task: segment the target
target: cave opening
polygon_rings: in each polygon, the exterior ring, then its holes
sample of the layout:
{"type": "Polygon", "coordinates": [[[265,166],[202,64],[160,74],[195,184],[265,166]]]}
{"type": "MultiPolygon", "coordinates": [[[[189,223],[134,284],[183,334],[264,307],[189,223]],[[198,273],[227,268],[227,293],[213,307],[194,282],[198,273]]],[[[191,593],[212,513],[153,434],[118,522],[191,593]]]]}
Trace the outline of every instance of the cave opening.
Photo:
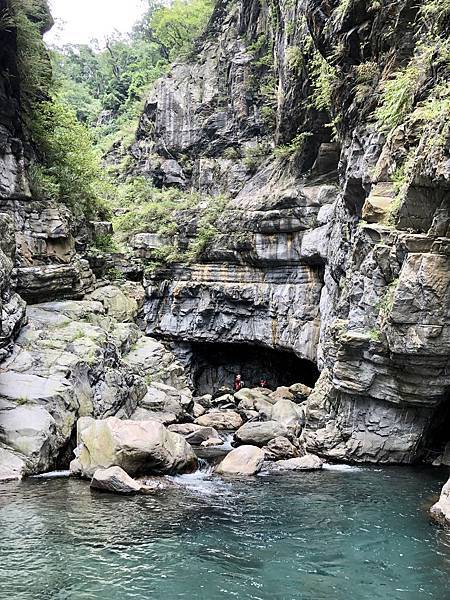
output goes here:
{"type": "Polygon", "coordinates": [[[319,375],[316,364],[309,360],[300,358],[292,352],[259,346],[242,344],[193,343],[191,347],[191,375],[195,393],[199,395],[210,393],[222,387],[232,387],[236,373],[240,373],[246,387],[257,387],[262,379],[266,379],[269,388],[274,389],[279,386],[289,386],[295,383],[302,383],[310,387],[314,387],[319,375]]]}
{"type": "Polygon", "coordinates": [[[423,444],[426,460],[433,460],[443,455],[447,446],[450,444],[450,398],[446,398],[440,405],[436,407],[425,436],[425,443],[423,444]]]}

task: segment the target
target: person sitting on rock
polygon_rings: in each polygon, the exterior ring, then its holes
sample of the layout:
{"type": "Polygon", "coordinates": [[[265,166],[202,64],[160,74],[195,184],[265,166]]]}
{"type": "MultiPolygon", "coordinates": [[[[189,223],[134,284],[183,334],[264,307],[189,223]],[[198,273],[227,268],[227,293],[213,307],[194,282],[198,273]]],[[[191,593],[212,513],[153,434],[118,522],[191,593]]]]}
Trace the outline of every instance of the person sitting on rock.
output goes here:
{"type": "Polygon", "coordinates": [[[267,388],[268,387],[268,383],[266,379],[262,378],[261,378],[259,383],[259,387],[263,388],[267,388]]]}
{"type": "Polygon", "coordinates": [[[244,382],[243,382],[241,374],[236,374],[234,382],[234,391],[236,391],[236,392],[240,390],[244,387],[244,382]]]}

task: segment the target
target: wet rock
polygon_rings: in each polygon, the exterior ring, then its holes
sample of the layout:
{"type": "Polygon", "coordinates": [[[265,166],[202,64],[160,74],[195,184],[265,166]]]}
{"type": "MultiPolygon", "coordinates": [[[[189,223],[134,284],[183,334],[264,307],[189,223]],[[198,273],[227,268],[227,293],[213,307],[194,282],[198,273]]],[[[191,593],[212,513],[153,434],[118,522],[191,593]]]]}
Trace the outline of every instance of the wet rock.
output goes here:
{"type": "Polygon", "coordinates": [[[113,466],[106,469],[97,469],[92,478],[90,485],[91,488],[104,491],[120,494],[135,494],[140,492],[142,487],[139,483],[132,478],[119,466],[113,466]]]}
{"type": "MultiPolygon", "coordinates": [[[[212,439],[213,441],[219,440],[219,446],[222,442],[217,431],[217,430],[211,427],[200,427],[194,431],[186,436],[186,441],[190,444],[194,446],[204,445],[204,443],[212,439]]],[[[216,444],[210,443],[209,445],[218,445],[216,444]]]]}
{"type": "Polygon", "coordinates": [[[110,417],[104,420],[83,420],[78,429],[78,446],[77,457],[71,464],[72,472],[83,477],[92,477],[98,468],[108,468],[112,466],[121,466],[130,476],[148,474],[158,474],[184,472],[195,469],[197,460],[191,446],[178,434],[170,431],[163,425],[156,421],[146,421],[140,422],[125,420],[120,420],[114,417],[110,417]]]}
{"type": "Polygon", "coordinates": [[[26,471],[25,457],[21,458],[16,454],[10,451],[0,447],[0,482],[5,482],[22,479],[22,478],[26,471]]]}
{"type": "Polygon", "coordinates": [[[433,520],[442,525],[449,526],[450,528],[450,478],[443,488],[438,502],[431,507],[430,513],[433,520]]]}
{"type": "Polygon", "coordinates": [[[304,471],[317,470],[322,469],[323,465],[323,460],[315,455],[307,454],[303,456],[286,460],[281,460],[275,463],[277,469],[283,470],[298,471],[304,471]]]}
{"type": "Polygon", "coordinates": [[[300,451],[297,447],[292,444],[288,438],[284,437],[276,437],[268,442],[267,446],[263,448],[265,455],[266,460],[276,461],[281,460],[295,458],[301,455],[300,451]]]}
{"type": "Polygon", "coordinates": [[[264,461],[264,452],[255,446],[248,445],[244,445],[231,451],[225,458],[216,468],[215,473],[223,475],[232,475],[243,476],[254,475],[260,471],[264,461]]]}
{"type": "Polygon", "coordinates": [[[223,444],[223,440],[221,438],[217,437],[211,437],[201,443],[201,446],[207,448],[211,447],[220,446],[223,444]]]}
{"type": "Polygon", "coordinates": [[[195,423],[205,427],[212,427],[218,430],[231,430],[238,429],[243,423],[242,417],[236,411],[228,410],[218,411],[220,410],[213,410],[209,412],[196,419],[195,418],[195,423]]]}
{"type": "Polygon", "coordinates": [[[283,424],[276,421],[269,421],[265,422],[248,422],[238,429],[235,434],[235,440],[241,444],[253,444],[257,446],[264,446],[273,439],[280,437],[286,437],[288,434],[288,430],[283,424]]]}

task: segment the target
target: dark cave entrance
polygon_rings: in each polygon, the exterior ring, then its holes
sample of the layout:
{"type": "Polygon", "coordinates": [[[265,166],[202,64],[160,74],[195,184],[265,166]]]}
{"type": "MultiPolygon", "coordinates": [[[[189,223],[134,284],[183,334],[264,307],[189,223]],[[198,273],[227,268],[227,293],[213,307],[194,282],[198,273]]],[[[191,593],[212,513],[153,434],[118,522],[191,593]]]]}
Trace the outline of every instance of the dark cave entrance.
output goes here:
{"type": "Polygon", "coordinates": [[[198,395],[210,393],[222,387],[232,387],[236,372],[241,374],[246,387],[257,387],[261,379],[266,379],[270,388],[274,389],[279,386],[289,386],[295,383],[302,383],[313,388],[318,378],[319,372],[315,363],[298,357],[292,352],[251,345],[238,344],[194,343],[191,347],[191,372],[195,393],[198,395]]]}
{"type": "Polygon", "coordinates": [[[427,461],[436,459],[444,453],[446,445],[450,443],[450,396],[436,408],[432,417],[431,416],[430,424],[425,434],[423,448],[424,459],[427,461]]]}

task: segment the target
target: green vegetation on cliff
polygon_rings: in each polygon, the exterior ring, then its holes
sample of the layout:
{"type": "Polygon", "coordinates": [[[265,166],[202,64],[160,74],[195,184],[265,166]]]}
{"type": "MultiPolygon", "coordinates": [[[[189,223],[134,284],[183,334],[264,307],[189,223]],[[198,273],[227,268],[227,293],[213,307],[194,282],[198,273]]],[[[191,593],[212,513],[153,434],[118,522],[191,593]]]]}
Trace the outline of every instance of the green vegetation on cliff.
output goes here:
{"type": "Polygon", "coordinates": [[[202,32],[212,11],[212,0],[177,0],[168,6],[158,2],[149,1],[149,8],[130,34],[123,35],[115,34],[110,36],[104,48],[84,45],[66,46],[52,50],[52,61],[60,97],[75,110],[80,121],[93,127],[96,142],[102,152],[106,152],[114,145],[120,143],[125,147],[133,141],[144,100],[151,85],[166,72],[171,61],[187,55],[192,49],[195,40],[202,32]]]}
{"type": "Polygon", "coordinates": [[[30,184],[34,195],[64,202],[75,212],[93,218],[104,218],[107,214],[105,200],[128,193],[114,186],[101,164],[101,155],[117,143],[127,145],[133,140],[143,101],[150,85],[166,71],[170,61],[191,51],[194,41],[202,31],[212,10],[211,0],[177,0],[169,6],[150,1],[148,10],[129,36],[111,36],[104,49],[94,49],[88,46],[70,46],[48,53],[42,40],[42,34],[52,22],[45,0],[10,0],[8,11],[1,16],[2,27],[16,28],[17,34],[17,65],[20,81],[22,118],[35,146],[37,161],[30,169],[30,184]]]}

